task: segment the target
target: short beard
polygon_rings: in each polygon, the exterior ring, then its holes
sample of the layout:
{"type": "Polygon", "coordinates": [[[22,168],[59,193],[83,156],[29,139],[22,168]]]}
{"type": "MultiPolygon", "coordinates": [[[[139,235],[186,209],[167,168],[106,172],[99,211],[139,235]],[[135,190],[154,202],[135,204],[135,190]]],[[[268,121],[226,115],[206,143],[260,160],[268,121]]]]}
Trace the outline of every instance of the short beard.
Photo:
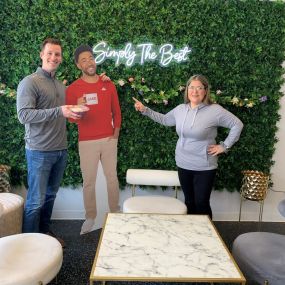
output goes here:
{"type": "Polygon", "coordinates": [[[83,72],[87,75],[90,76],[95,76],[96,74],[96,69],[95,71],[91,73],[87,71],[83,72]]]}

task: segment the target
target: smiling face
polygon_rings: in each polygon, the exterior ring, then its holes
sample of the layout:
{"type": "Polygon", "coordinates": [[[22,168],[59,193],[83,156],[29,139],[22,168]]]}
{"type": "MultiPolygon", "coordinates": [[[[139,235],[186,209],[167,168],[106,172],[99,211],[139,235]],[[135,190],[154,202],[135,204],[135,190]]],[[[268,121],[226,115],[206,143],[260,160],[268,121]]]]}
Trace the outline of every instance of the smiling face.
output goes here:
{"type": "Polygon", "coordinates": [[[94,57],[92,53],[88,51],[87,51],[80,53],[80,54],[78,58],[77,66],[83,73],[84,74],[88,76],[92,76],[96,75],[96,65],[94,57]]]}
{"type": "Polygon", "coordinates": [[[188,86],[187,95],[190,102],[192,108],[194,108],[203,102],[204,99],[206,95],[207,90],[206,89],[202,82],[198,80],[192,80],[188,86]]]}
{"type": "Polygon", "coordinates": [[[62,61],[62,49],[60,45],[50,43],[46,43],[44,47],[40,53],[40,57],[42,60],[42,68],[46,71],[51,73],[55,72],[58,67],[62,61]]]}

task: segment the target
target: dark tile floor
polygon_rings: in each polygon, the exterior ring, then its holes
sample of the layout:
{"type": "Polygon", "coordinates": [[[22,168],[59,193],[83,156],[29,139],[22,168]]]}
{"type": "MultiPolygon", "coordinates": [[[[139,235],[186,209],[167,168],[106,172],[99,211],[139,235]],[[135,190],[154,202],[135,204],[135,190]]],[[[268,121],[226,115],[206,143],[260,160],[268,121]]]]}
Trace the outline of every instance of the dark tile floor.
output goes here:
{"type": "MultiPolygon", "coordinates": [[[[78,220],[55,220],[52,225],[54,232],[65,240],[66,244],[64,251],[63,265],[57,277],[57,283],[54,279],[49,285],[89,285],[89,278],[95,256],[97,245],[99,241],[101,230],[94,231],[88,234],[80,236],[79,234],[81,229],[82,221],[78,220]]],[[[229,249],[231,250],[232,244],[235,238],[242,233],[254,231],[265,231],[285,234],[285,223],[271,223],[265,222],[261,223],[253,222],[214,222],[215,226],[229,249]]],[[[131,282],[113,282],[106,282],[107,285],[187,285],[191,283],[177,283],[131,282]]],[[[247,283],[250,285],[256,285],[253,283],[247,283]]],[[[196,283],[202,285],[203,283],[196,283]]]]}

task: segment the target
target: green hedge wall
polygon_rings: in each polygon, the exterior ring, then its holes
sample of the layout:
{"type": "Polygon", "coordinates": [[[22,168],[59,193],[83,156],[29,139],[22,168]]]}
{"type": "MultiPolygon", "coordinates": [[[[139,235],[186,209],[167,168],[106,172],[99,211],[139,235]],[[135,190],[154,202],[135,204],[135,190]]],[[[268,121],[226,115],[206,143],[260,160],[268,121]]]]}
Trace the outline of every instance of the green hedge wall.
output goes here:
{"type": "MultiPolygon", "coordinates": [[[[115,66],[114,62],[108,60],[98,67],[99,72],[105,71],[115,81],[123,78],[126,82],[129,77],[145,78],[147,86],[153,88],[156,98],[160,98],[159,92],[163,91],[167,94],[185,84],[188,78],[195,73],[202,73],[210,79],[213,91],[221,90],[222,94],[215,96],[216,100],[238,116],[245,124],[241,139],[229,153],[220,157],[218,173],[215,188],[232,191],[240,187],[242,169],[253,169],[270,172],[276,139],[276,123],[279,119],[278,111],[283,70],[280,64],[284,61],[285,39],[285,3],[278,1],[190,0],[127,0],[90,1],[46,0],[3,0],[1,4],[0,17],[1,21],[0,40],[0,81],[10,87],[1,86],[0,107],[1,130],[0,135],[0,163],[12,165],[12,184],[25,182],[26,171],[23,140],[24,128],[18,122],[15,109],[15,90],[19,81],[28,74],[34,72],[39,63],[39,44],[48,36],[61,38],[64,48],[64,60],[57,74],[60,79],[71,82],[79,76],[79,72],[75,67],[72,56],[74,49],[81,43],[95,44],[103,39],[116,48],[123,47],[126,42],[137,44],[144,42],[151,42],[157,45],[169,42],[176,47],[187,45],[193,49],[188,62],[181,64],[172,64],[166,68],[161,67],[153,62],[128,68],[123,65],[115,66]]],[[[133,106],[132,95],[144,100],[144,95],[127,85],[118,87],[123,119],[118,155],[118,172],[121,186],[125,186],[125,176],[127,168],[175,169],[174,152],[177,137],[174,129],[160,126],[135,112],[133,106]]],[[[69,133],[69,161],[65,174],[64,185],[75,185],[82,183],[77,150],[77,133],[75,125],[68,125],[69,133]]],[[[165,113],[184,100],[182,93],[178,91],[176,95],[169,96],[167,105],[152,100],[148,105],[155,110],[165,113]]],[[[219,139],[225,138],[226,130],[220,130],[219,139]]]]}

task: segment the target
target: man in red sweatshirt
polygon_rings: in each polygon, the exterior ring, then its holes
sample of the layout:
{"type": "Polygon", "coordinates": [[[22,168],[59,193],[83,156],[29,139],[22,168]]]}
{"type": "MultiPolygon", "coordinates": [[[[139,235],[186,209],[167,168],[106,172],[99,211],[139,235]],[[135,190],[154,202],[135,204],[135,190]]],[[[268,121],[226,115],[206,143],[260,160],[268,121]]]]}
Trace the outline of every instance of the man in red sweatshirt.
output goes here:
{"type": "Polygon", "coordinates": [[[110,81],[102,81],[101,77],[96,73],[96,65],[91,46],[86,45],[81,45],[75,50],[74,57],[76,65],[82,72],[82,76],[71,84],[66,91],[66,102],[70,105],[84,104],[90,109],[82,115],[82,118],[76,121],[69,120],[78,123],[80,164],[83,180],[83,194],[86,219],[81,228],[81,234],[87,233],[93,230],[95,219],[97,214],[95,188],[99,160],[101,162],[107,184],[108,199],[110,211],[115,212],[119,210],[118,199],[119,201],[119,187],[117,175],[117,146],[121,122],[121,112],[117,92],[114,84],[110,81]]]}

